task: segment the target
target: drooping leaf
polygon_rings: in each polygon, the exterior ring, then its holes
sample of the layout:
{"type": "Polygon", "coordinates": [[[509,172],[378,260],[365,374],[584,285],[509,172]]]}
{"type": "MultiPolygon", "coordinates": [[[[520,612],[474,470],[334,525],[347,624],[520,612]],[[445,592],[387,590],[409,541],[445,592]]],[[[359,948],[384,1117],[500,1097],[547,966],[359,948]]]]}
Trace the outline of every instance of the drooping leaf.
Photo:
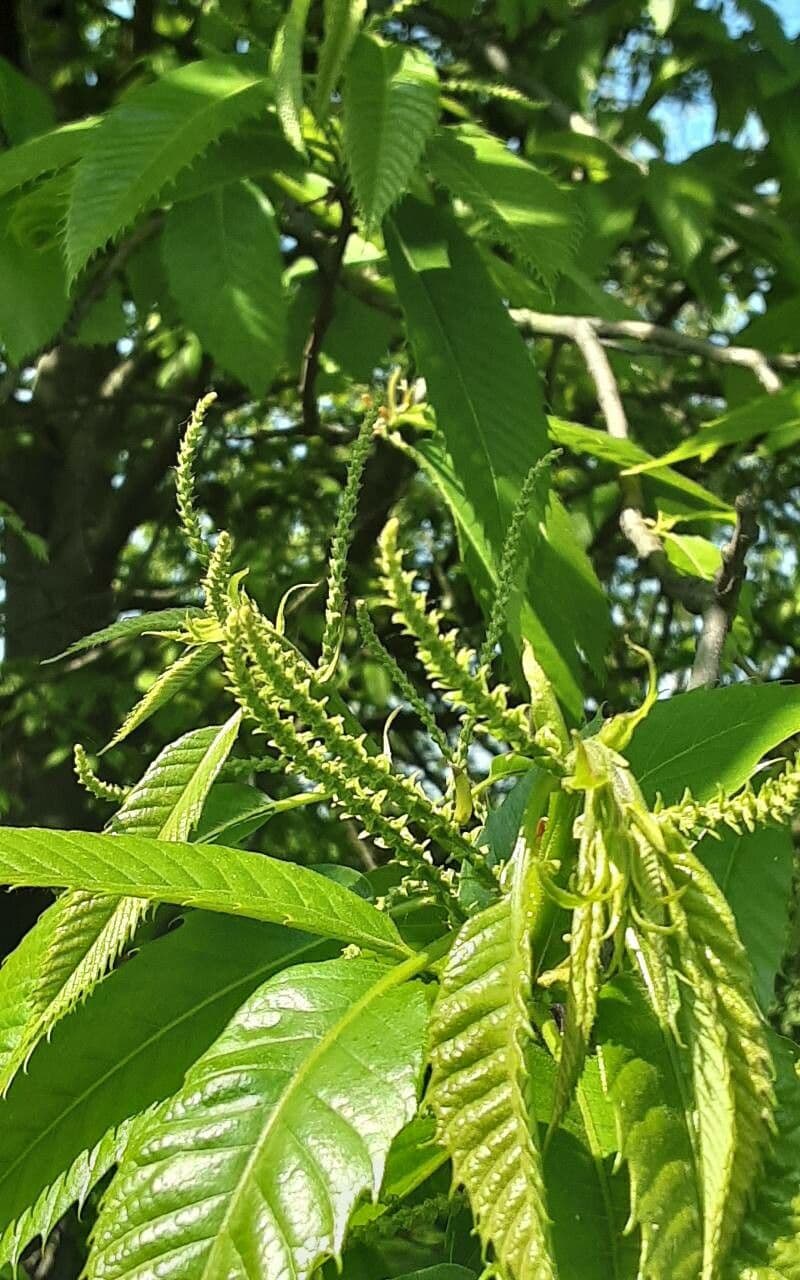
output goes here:
{"type": "Polygon", "coordinates": [[[437,1119],[440,1141],[451,1154],[455,1180],[464,1185],[485,1252],[492,1247],[507,1280],[550,1280],[554,1275],[541,1161],[529,1108],[526,1052],[531,1036],[527,1006],[532,978],[528,923],[526,857],[517,863],[513,890],[463,925],[448,957],[431,1019],[431,1077],[427,1097],[437,1119]]]}
{"type": "Polygon", "coordinates": [[[331,94],[336,89],[348,56],[358,33],[367,7],[366,0],[325,0],[323,7],[324,21],[324,38],[319,55],[315,96],[315,110],[318,118],[323,121],[328,113],[331,94]]]}
{"type": "MultiPolygon", "coordinates": [[[[548,432],[552,440],[579,456],[586,454],[625,469],[631,469],[640,464],[649,464],[651,457],[647,452],[632,441],[610,436],[606,431],[548,416],[548,432]]],[[[663,486],[676,491],[701,509],[719,512],[721,516],[730,515],[733,511],[722,499],[701,485],[667,466],[662,466],[653,472],[653,479],[657,479],[663,486]]]]}
{"type": "MultiPolygon", "coordinates": [[[[594,891],[598,878],[598,863],[596,854],[599,838],[582,837],[575,869],[575,889],[585,901],[574,908],[570,925],[569,972],[564,1020],[550,1129],[554,1131],[560,1124],[583,1069],[596,1016],[598,996],[601,986],[600,957],[607,926],[607,912],[594,891]]],[[[586,829],[590,828],[589,820],[584,817],[586,829]]]]}
{"type": "Polygon", "coordinates": [[[290,144],[301,152],[305,150],[302,131],[303,88],[302,67],[303,44],[310,0],[291,0],[286,15],[275,36],[270,56],[270,70],[274,81],[277,112],[285,135],[290,144]]]}
{"type": "Polygon", "coordinates": [[[674,1045],[669,1044],[633,979],[625,975],[605,984],[599,1000],[597,1036],[604,1083],[616,1111],[621,1155],[627,1165],[631,1186],[631,1216],[641,1229],[641,1252],[639,1274],[651,1280],[698,1280],[702,1256],[701,1212],[698,1174],[684,1084],[674,1045]]]}
{"type": "Polygon", "coordinates": [[[792,444],[800,427],[800,389],[796,384],[776,393],[758,396],[705,425],[697,432],[661,457],[641,461],[628,468],[630,474],[637,474],[697,457],[703,462],[709,461],[721,449],[764,436],[778,436],[783,432],[793,434],[787,435],[786,444],[792,444]]]}
{"type": "Polygon", "coordinates": [[[385,1202],[405,1198],[448,1162],[448,1154],[436,1141],[436,1125],[431,1115],[419,1113],[395,1138],[389,1151],[381,1193],[385,1202]]]}
{"type": "Polygon", "coordinates": [[[761,758],[800,730],[800,689],[775,683],[763,685],[740,684],[707,690],[697,690],[658,702],[635,731],[626,756],[647,800],[652,801],[659,792],[667,803],[677,802],[688,785],[697,801],[710,800],[720,787],[728,794],[738,789],[750,777],[761,758]]]}
{"type": "Polygon", "coordinates": [[[724,1271],[724,1280],[797,1280],[800,1275],[800,1081],[797,1074],[796,1047],[772,1034],[770,1038],[773,1059],[776,1067],[777,1135],[744,1223],[741,1236],[724,1271]]]}
{"type": "Polygon", "coordinates": [[[57,220],[55,213],[50,220],[49,240],[39,243],[33,235],[27,235],[17,221],[22,199],[10,194],[0,201],[0,277],[2,281],[0,292],[0,347],[4,349],[12,363],[19,364],[26,358],[35,355],[55,337],[67,318],[69,310],[69,300],[63,264],[56,240],[57,220]]]}
{"type": "Polygon", "coordinates": [[[787,948],[794,858],[793,841],[788,828],[766,827],[751,833],[722,832],[720,840],[705,838],[695,851],[707,869],[711,871],[733,912],[741,939],[751,963],[758,1002],[766,1015],[770,1010],[775,1000],[775,980],[787,948]]]}
{"type": "Polygon", "coordinates": [[[256,396],[266,392],[285,348],[286,306],[282,284],[282,260],[275,217],[269,201],[253,183],[242,181],[225,185],[197,198],[177,204],[168,215],[163,240],[166,270],[170,288],[188,326],[192,328],[223,369],[239,378],[256,396]]]}
{"type": "MultiPolygon", "coordinates": [[[[0,1052],[0,1094],[4,1093],[37,1044],[107,974],[132,939],[150,903],[138,897],[115,898],[77,890],[61,895],[37,922],[14,953],[11,983],[5,984],[0,970],[0,1026],[6,1030],[0,1052]]],[[[164,840],[188,840],[197,824],[207,796],[234,743],[242,714],[238,711],[223,725],[193,730],[162,750],[109,824],[110,832],[157,836],[164,840]]]]}
{"type": "Polygon", "coordinates": [[[218,645],[206,644],[188,649],[162,672],[128,714],[103,751],[106,752],[128,737],[131,733],[171,700],[185,685],[189,683],[215,659],[219,652],[218,645]]]}
{"type": "Polygon", "coordinates": [[[94,985],[102,979],[130,941],[148,905],[137,899],[118,900],[78,890],[61,895],[41,917],[19,946],[14,968],[20,973],[20,981],[10,990],[3,984],[0,995],[13,1001],[1,1011],[6,1033],[0,1063],[0,1094],[4,1095],[36,1046],[94,985]]]}
{"type": "Polygon", "coordinates": [[[127,835],[115,836],[25,828],[0,828],[0,882],[9,885],[63,885],[118,896],[132,896],[190,906],[284,924],[394,955],[407,955],[393,922],[372,905],[305,868],[259,854],[212,845],[178,843],[127,835]]]}
{"type": "MultiPolygon", "coordinates": [[[[490,607],[504,537],[513,506],[530,465],[547,452],[549,445],[537,374],[522,340],[506,312],[475,251],[452,220],[439,211],[408,198],[393,217],[387,230],[387,247],[420,372],[425,376],[441,434],[416,446],[421,459],[454,512],[460,530],[467,569],[485,607],[490,607]]],[[[609,632],[608,609],[590,563],[575,542],[565,511],[553,494],[535,504],[524,529],[527,558],[526,586],[509,619],[512,636],[528,639],[561,698],[576,719],[582,714],[579,646],[595,667],[600,665],[609,632]]]]}
{"type": "Polygon", "coordinates": [[[59,169],[77,160],[85,152],[91,132],[99,125],[100,117],[87,117],[81,120],[70,122],[48,132],[32,138],[0,154],[0,195],[4,195],[52,170],[59,169]]]}
{"type": "Polygon", "coordinates": [[[144,613],[120,619],[106,627],[85,636],[76,641],[61,653],[45,660],[51,662],[94,648],[118,639],[133,638],[147,633],[170,632],[184,627],[187,618],[202,616],[203,610],[195,606],[177,609],[169,609],[144,613]]]}
{"type": "MultiPolygon", "coordinates": [[[[629,1187],[625,1171],[617,1169],[617,1133],[613,1108],[604,1091],[596,1057],[588,1061],[560,1128],[553,1134],[543,1156],[555,1258],[560,1280],[636,1280],[639,1248],[638,1232],[624,1232],[629,1215],[629,1187]]],[[[532,1102],[543,1135],[554,1110],[557,1064],[544,1048],[533,1044],[529,1053],[532,1102]]]]}
{"type": "Polygon", "coordinates": [[[331,956],[336,946],[276,927],[195,912],[180,927],[152,943],[118,969],[54,1029],[51,1040],[38,1045],[26,1074],[18,1076],[7,1098],[0,1103],[0,1265],[13,1260],[37,1233],[45,1236],[71,1203],[79,1202],[119,1158],[126,1143],[128,1118],[175,1092],[193,1061],[206,1050],[244,999],[271,975],[289,964],[331,956]]]}
{"type": "Polygon", "coordinates": [[[672,856],[681,898],[669,907],[678,931],[675,936],[676,962],[685,980],[681,985],[681,1015],[679,1022],[693,1059],[697,1121],[703,1178],[704,1257],[703,1280],[713,1280],[720,1263],[740,1229],[760,1177],[771,1134],[774,1113],[773,1068],[765,1023],[755,999],[751,963],[737,933],[734,917],[713,877],[687,848],[672,856]]]}
{"type": "Polygon", "coordinates": [[[501,140],[472,125],[463,125],[440,130],[430,142],[426,158],[436,180],[446,186],[453,195],[464,200],[487,222],[491,233],[512,252],[521,263],[540,277],[551,289],[558,276],[574,258],[580,227],[579,211],[568,191],[558,186],[555,181],[509,149],[501,140]]]}
{"type": "Polygon", "coordinates": [[[129,321],[125,314],[122,288],[117,281],[112,281],[101,297],[90,306],[77,331],[76,342],[85,346],[109,346],[127,335],[130,327],[129,321]]]}
{"type": "Polygon", "coordinates": [[[77,166],[66,227],[66,252],[70,278],[74,278],[97,251],[131,225],[153,202],[175,176],[223,134],[266,108],[270,93],[268,79],[230,61],[215,59],[190,63],[169,72],[154,83],[133,89],[114,106],[91,136],[91,143],[77,166]]]}
{"type": "Polygon", "coordinates": [[[285,1276],[306,1280],[326,1258],[339,1256],[350,1214],[362,1193],[377,1197],[391,1140],[415,1112],[422,1065],[428,1002],[421,984],[399,985],[399,971],[363,958],[296,967],[272,979],[249,998],[223,1034],[189,1072],[184,1088],[137,1133],[108,1192],[96,1226],[87,1271],[88,1280],[159,1274],[165,1264],[197,1277],[225,1276],[230,1280],[285,1276]]]}
{"type": "Polygon", "coordinates": [[[234,132],[225,135],[178,175],[168,192],[172,204],[208,195],[219,188],[242,179],[261,181],[279,172],[301,180],[306,172],[306,161],[286,140],[275,112],[271,111],[237,127],[234,132]]]}
{"type": "Polygon", "coordinates": [[[435,125],[438,113],[438,81],[435,68],[430,58],[419,49],[386,43],[377,37],[361,35],[355,44],[348,63],[343,98],[345,155],[358,208],[369,232],[378,227],[387,211],[405,192],[435,125]]]}
{"type": "Polygon", "coordinates": [[[0,1077],[7,1078],[9,1060],[16,1050],[28,1022],[35,1014],[37,977],[51,937],[51,931],[43,922],[44,914],[6,959],[0,969],[0,1077]]]}
{"type": "MultiPolygon", "coordinates": [[[[341,390],[355,382],[372,383],[376,369],[385,359],[398,325],[392,317],[380,313],[343,288],[337,288],[334,297],[334,315],[323,342],[321,364],[316,385],[320,393],[341,390]]],[[[304,351],[319,305],[322,287],[318,271],[298,285],[291,300],[288,316],[287,360],[292,370],[300,370],[304,351]]]]}
{"type": "Polygon", "coordinates": [[[484,849],[487,860],[492,867],[506,861],[511,857],[531,793],[539,775],[538,770],[529,768],[501,803],[489,813],[479,839],[479,843],[484,849]]]}

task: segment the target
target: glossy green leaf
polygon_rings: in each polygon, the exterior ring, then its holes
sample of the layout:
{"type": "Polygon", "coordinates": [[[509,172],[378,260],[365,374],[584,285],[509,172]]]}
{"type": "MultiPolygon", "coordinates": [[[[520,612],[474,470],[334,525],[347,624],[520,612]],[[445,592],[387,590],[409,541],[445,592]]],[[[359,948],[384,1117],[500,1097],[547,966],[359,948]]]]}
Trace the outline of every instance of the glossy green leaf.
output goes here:
{"type": "Polygon", "coordinates": [[[529,1110],[527,1048],[532,1038],[526,1002],[530,996],[531,970],[524,857],[517,866],[513,891],[464,923],[448,956],[431,1019],[431,1076],[427,1098],[437,1120],[440,1140],[451,1154],[455,1181],[465,1186],[484,1251],[493,1248],[503,1273],[513,1280],[547,1280],[556,1276],[552,1255],[541,1158],[529,1110]]]}
{"type": "Polygon", "coordinates": [[[440,130],[431,141],[425,157],[435,179],[487,221],[489,233],[512,251],[516,258],[551,287],[559,275],[574,258],[580,227],[579,210],[567,190],[511,150],[498,138],[472,125],[461,125],[440,130]]]}
{"type": "Polygon", "coordinates": [[[76,340],[79,344],[90,347],[110,346],[128,335],[130,323],[124,311],[124,301],[121,285],[113,280],[100,298],[90,306],[78,329],[76,340]]]}
{"type": "Polygon", "coordinates": [[[0,1078],[9,1079],[8,1064],[16,1052],[28,1022],[37,1015],[37,977],[52,937],[52,929],[45,919],[53,913],[51,907],[29,931],[0,967],[0,1078]]]}
{"type": "Polygon", "coordinates": [[[418,1114],[394,1139],[387,1160],[381,1195],[384,1202],[392,1203],[393,1199],[404,1198],[421,1185],[449,1161],[448,1153],[436,1141],[436,1124],[428,1112],[418,1114]]]}
{"type": "Polygon", "coordinates": [[[267,822],[274,811],[276,802],[257,788],[249,784],[234,782],[215,783],[208,797],[196,833],[197,841],[203,843],[220,843],[228,845],[238,845],[267,822]]]}
{"type": "Polygon", "coordinates": [[[664,549],[668,559],[681,573],[708,581],[714,581],[721,567],[722,561],[720,548],[702,536],[677,534],[667,530],[663,536],[664,549]]]}
{"type": "Polygon", "coordinates": [[[171,290],[188,326],[192,328],[221,367],[241,380],[256,395],[262,395],[269,386],[285,348],[286,306],[282,284],[282,260],[273,208],[261,191],[250,182],[235,182],[173,207],[167,219],[163,241],[166,271],[171,290]]]}
{"type": "Polygon", "coordinates": [[[36,1046],[88,991],[104,977],[130,941],[149,904],[138,899],[116,899],[78,890],[62,894],[39,919],[17,948],[10,966],[12,982],[0,981],[0,1016],[4,1031],[0,1063],[0,1094],[4,1095],[36,1046]]]}
{"type": "MultiPolygon", "coordinates": [[[[453,510],[460,529],[467,568],[485,605],[491,600],[504,536],[513,506],[529,467],[550,448],[538,376],[523,342],[507,314],[476,253],[456,224],[439,210],[409,199],[399,208],[387,231],[387,243],[394,276],[420,371],[425,377],[441,435],[417,445],[421,459],[453,510]]],[[[553,494],[535,505],[526,525],[527,590],[512,610],[511,634],[528,639],[564,703],[578,719],[582,712],[579,648],[599,667],[609,633],[608,608],[588,559],[577,546],[565,511],[553,494]]]]}
{"type": "MultiPolygon", "coordinates": [[[[385,360],[398,326],[393,318],[377,311],[343,288],[337,288],[334,297],[334,315],[323,342],[321,364],[316,385],[320,393],[351,387],[353,382],[372,383],[375,371],[385,360]]],[[[297,286],[291,301],[288,316],[287,361],[294,372],[301,369],[304,349],[318,309],[321,293],[319,273],[317,272],[297,286]]]]}
{"type": "MultiPolygon", "coordinates": [[[[638,1231],[624,1232],[629,1215],[629,1188],[625,1169],[618,1169],[616,1124],[612,1105],[605,1093],[596,1057],[587,1062],[572,1103],[544,1153],[544,1167],[554,1251],[560,1280],[637,1280],[639,1244],[638,1231]]],[[[530,1051],[531,1096],[543,1136],[553,1112],[557,1065],[546,1050],[536,1044],[530,1051]]]]}
{"type": "Polygon", "coordinates": [[[722,1259],[740,1230],[760,1176],[774,1118],[773,1066],[767,1042],[766,1025],[755,1000],[751,962],[738,936],[732,911],[710,874],[688,849],[671,855],[676,887],[682,895],[669,909],[677,930],[674,936],[675,963],[683,979],[679,991],[681,1005],[677,1021],[681,1045],[686,1045],[692,1063],[695,1109],[702,1177],[703,1243],[702,1280],[715,1280],[722,1259]]]}
{"type": "MultiPolygon", "coordinates": [[[[144,899],[126,896],[120,899],[78,890],[61,895],[37,922],[13,954],[9,981],[4,981],[4,971],[0,970],[0,1027],[4,1032],[0,1048],[0,1093],[4,1093],[37,1044],[108,973],[132,939],[150,904],[144,899]]],[[[165,748],[147,770],[109,824],[110,832],[157,836],[165,840],[187,840],[198,822],[207,796],[234,743],[242,714],[237,711],[224,725],[193,730],[165,748]]]]}
{"type": "Polygon", "coordinates": [[[646,798],[652,801],[659,792],[667,803],[678,802],[687,786],[699,801],[710,799],[720,786],[727,794],[737,790],[752,774],[762,757],[800,730],[800,689],[791,686],[738,684],[709,690],[695,690],[657,703],[643,723],[639,725],[625,754],[646,798]]]}
{"type": "Polygon", "coordinates": [[[292,968],[261,987],[239,1011],[223,1034],[189,1072],[184,1088],[137,1133],[106,1196],[93,1237],[86,1280],[157,1277],[165,1266],[196,1277],[256,1280],[284,1275],[306,1280],[326,1258],[339,1256],[350,1214],[362,1193],[377,1197],[391,1140],[415,1113],[422,1066],[428,1003],[422,984],[401,985],[403,966],[396,970],[363,958],[292,968]]]}
{"type": "Polygon", "coordinates": [[[214,845],[188,844],[124,835],[113,836],[26,828],[0,828],[0,882],[10,885],[63,885],[118,896],[132,896],[189,906],[283,924],[397,955],[408,954],[391,920],[372,905],[305,868],[262,855],[214,845]]]}
{"type": "Polygon", "coordinates": [[[236,63],[218,59],[191,63],[174,69],[152,84],[132,89],[104,116],[76,170],[66,228],[66,253],[70,276],[74,278],[95,253],[133,223],[154,201],[175,176],[222,135],[266,108],[270,94],[268,79],[236,63]]]}
{"type": "Polygon", "coordinates": [[[361,35],[355,45],[348,63],[343,98],[345,155],[358,208],[369,231],[377,228],[390,208],[405,192],[435,125],[438,114],[438,80],[434,64],[424,52],[411,46],[389,45],[377,37],[361,35]]]}
{"type": "Polygon", "coordinates": [[[224,724],[190,731],[165,748],[149,767],[141,780],[129,793],[124,803],[109,825],[111,833],[156,837],[162,840],[184,841],[189,839],[198,823],[208,794],[235,743],[241,721],[241,712],[237,711],[224,724]]]}
{"type": "Polygon", "coordinates": [[[127,1136],[126,1120],[180,1088],[184,1073],[217,1036],[238,1007],[257,986],[285,966],[330,955],[336,946],[273,926],[193,912],[180,927],[152,943],[117,970],[36,1049],[26,1074],[18,1076],[6,1100],[0,1103],[0,1264],[14,1258],[36,1234],[46,1234],[71,1203],[80,1201],[121,1155],[127,1136]]]}
{"type": "Polygon", "coordinates": [[[277,172],[301,180],[306,171],[306,163],[302,155],[287,143],[274,109],[237,127],[234,132],[225,135],[178,175],[169,190],[170,202],[174,204],[208,195],[219,188],[244,179],[261,182],[267,180],[277,172]]]}
{"type": "Polygon", "coordinates": [[[631,1179],[631,1215],[641,1230],[641,1254],[639,1274],[651,1280],[698,1280],[702,1255],[701,1205],[698,1174],[684,1084],[675,1047],[667,1041],[637,984],[629,977],[620,977],[604,986],[600,997],[596,1032],[604,1083],[616,1111],[621,1152],[631,1179]]]}

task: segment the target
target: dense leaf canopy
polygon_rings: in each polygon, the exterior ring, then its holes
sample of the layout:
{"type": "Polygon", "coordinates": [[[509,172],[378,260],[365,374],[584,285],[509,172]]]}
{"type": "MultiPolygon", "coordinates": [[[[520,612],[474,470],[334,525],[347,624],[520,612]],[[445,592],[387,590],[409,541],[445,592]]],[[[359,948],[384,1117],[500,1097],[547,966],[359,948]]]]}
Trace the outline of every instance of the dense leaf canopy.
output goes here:
{"type": "Polygon", "coordinates": [[[0,20],[0,559],[2,598],[0,865],[5,962],[0,970],[0,1269],[107,1280],[381,1280],[796,1280],[800,1275],[799,1095],[795,1055],[800,967],[794,834],[800,803],[798,524],[800,484],[800,31],[790,4],[743,0],[56,0],[8,0],[0,20]]]}

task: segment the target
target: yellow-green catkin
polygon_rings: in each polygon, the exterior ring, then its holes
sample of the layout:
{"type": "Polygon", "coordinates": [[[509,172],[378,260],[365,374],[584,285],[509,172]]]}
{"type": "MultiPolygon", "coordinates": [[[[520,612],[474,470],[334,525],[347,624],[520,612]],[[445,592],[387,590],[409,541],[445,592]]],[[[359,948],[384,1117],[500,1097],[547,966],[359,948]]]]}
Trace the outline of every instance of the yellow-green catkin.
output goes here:
{"type": "MultiPolygon", "coordinates": [[[[527,549],[522,541],[525,523],[534,500],[541,475],[550,465],[559,452],[554,450],[538,460],[529,468],[515,503],[503,543],[495,593],[484,639],[478,658],[478,668],[488,674],[506,625],[509,602],[517,584],[527,549]]],[[[458,762],[465,760],[475,726],[475,717],[468,715],[463,719],[456,755],[458,762]]]]}
{"type": "Polygon", "coordinates": [[[349,462],[346,481],[340,503],[331,545],[328,576],[328,586],[320,661],[320,669],[327,673],[331,672],[336,660],[344,627],[347,561],[365,465],[372,445],[376,416],[371,415],[365,419],[353,444],[349,462]]]}
{"type": "Polygon", "coordinates": [[[507,706],[505,690],[500,686],[489,689],[485,670],[474,670],[475,656],[472,650],[458,646],[455,632],[441,632],[439,612],[427,609],[423,596],[412,587],[414,574],[404,571],[397,543],[397,521],[393,519],[386,526],[380,540],[380,565],[382,582],[395,619],[414,640],[420,659],[435,687],[441,689],[448,702],[464,707],[475,720],[501,741],[523,754],[529,753],[535,745],[525,709],[512,709],[507,706]]]}
{"type": "Polygon", "coordinates": [[[659,816],[670,823],[685,835],[697,835],[726,826],[740,834],[745,830],[751,833],[758,825],[786,824],[800,808],[800,754],[780,774],[764,781],[757,791],[749,782],[737,795],[727,796],[721,792],[708,802],[698,803],[687,790],[680,803],[662,810],[659,816]]]}
{"type": "Polygon", "coordinates": [[[406,703],[413,709],[431,739],[445,758],[449,756],[449,745],[445,735],[437,723],[431,710],[424,698],[414,686],[411,680],[380,641],[366,605],[364,601],[357,601],[356,614],[364,652],[371,657],[385,670],[391,681],[406,703]]]}
{"type": "Polygon", "coordinates": [[[215,392],[210,392],[198,401],[193,411],[179,447],[176,471],[176,491],[178,512],[185,539],[188,547],[203,565],[208,564],[209,550],[203,537],[200,519],[196,507],[195,465],[201,442],[203,426],[207,412],[217,398],[215,392]]]}
{"type": "Polygon", "coordinates": [[[75,773],[79,783],[88,792],[95,797],[109,802],[118,803],[123,802],[130,788],[120,785],[107,782],[99,778],[90,764],[86,751],[80,743],[76,743],[74,749],[74,765],[75,773]]]}

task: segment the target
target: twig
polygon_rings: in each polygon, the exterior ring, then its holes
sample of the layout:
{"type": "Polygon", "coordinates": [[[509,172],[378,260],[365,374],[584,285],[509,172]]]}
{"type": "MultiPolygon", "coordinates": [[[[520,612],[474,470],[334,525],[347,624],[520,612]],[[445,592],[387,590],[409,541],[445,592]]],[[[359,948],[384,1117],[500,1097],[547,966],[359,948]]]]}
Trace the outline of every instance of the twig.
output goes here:
{"type": "Polygon", "coordinates": [[[544,314],[527,309],[512,309],[510,315],[520,329],[545,336],[569,338],[575,342],[575,324],[583,321],[600,340],[629,339],[647,345],[672,349],[688,354],[697,355],[710,362],[747,368],[756,376],[767,392],[774,393],[782,389],[782,383],[774,369],[800,370],[800,354],[767,354],[753,348],[738,346],[722,346],[683,334],[672,329],[644,321],[608,321],[596,316],[572,316],[544,314]]]}
{"type": "Polygon", "coordinates": [[[703,622],[689,684],[689,689],[714,686],[719,678],[723,646],[735,616],[742,585],[746,577],[746,556],[758,538],[759,529],[756,517],[756,503],[752,493],[744,493],[737,498],[735,504],[737,520],[733,536],[722,550],[722,563],[713,585],[713,597],[703,614],[703,622]]]}
{"type": "Polygon", "coordinates": [[[343,195],[341,199],[341,222],[328,264],[322,257],[318,259],[321,279],[319,302],[313,324],[303,354],[303,360],[298,388],[302,401],[303,420],[307,431],[311,434],[318,434],[320,425],[316,385],[323,342],[334,316],[335,306],[335,296],[347,243],[353,227],[353,218],[349,203],[343,195]]]}
{"type": "MultiPolygon", "coordinates": [[[[620,480],[622,507],[619,521],[621,530],[634,549],[638,558],[645,563],[660,581],[665,592],[692,612],[702,613],[708,606],[708,584],[699,579],[686,576],[676,571],[670,562],[660,540],[649,526],[643,514],[644,503],[639,477],[621,475],[620,480]]],[[[554,317],[560,321],[571,322],[562,331],[563,335],[572,339],[578,347],[595,386],[599,404],[609,435],[624,440],[629,438],[628,422],[616,379],[605,351],[594,329],[587,319],[578,317],[554,317]]]]}
{"type": "MultiPolygon", "coordinates": [[[[670,563],[660,540],[646,522],[643,513],[643,500],[638,476],[623,476],[619,477],[622,496],[620,528],[640,558],[656,574],[666,594],[693,612],[702,614],[702,626],[689,684],[689,688],[712,687],[718,681],[724,643],[735,616],[742,584],[746,575],[746,555],[759,536],[753,494],[740,495],[735,504],[737,523],[731,541],[722,549],[722,564],[713,584],[678,573],[670,563]]],[[[580,351],[596,389],[598,401],[609,435],[617,439],[629,439],[627,418],[617,382],[595,327],[586,317],[557,317],[563,335],[571,337],[580,351]]]]}

